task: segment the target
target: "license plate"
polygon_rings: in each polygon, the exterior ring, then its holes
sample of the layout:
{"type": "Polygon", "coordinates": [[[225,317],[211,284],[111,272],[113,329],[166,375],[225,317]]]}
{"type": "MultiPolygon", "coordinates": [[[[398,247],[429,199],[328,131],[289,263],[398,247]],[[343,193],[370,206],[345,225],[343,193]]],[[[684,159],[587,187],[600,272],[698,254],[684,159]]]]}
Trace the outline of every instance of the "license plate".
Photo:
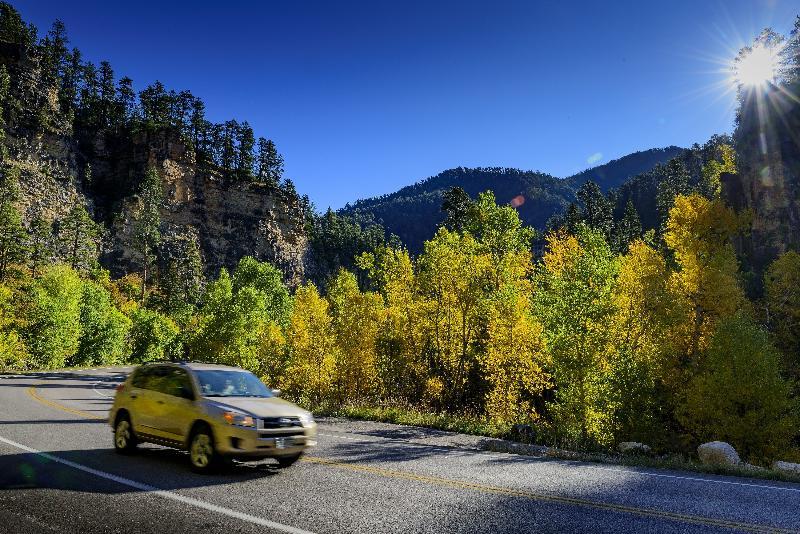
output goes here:
{"type": "Polygon", "coordinates": [[[283,449],[293,445],[293,437],[280,437],[275,439],[275,447],[278,449],[283,449]]]}

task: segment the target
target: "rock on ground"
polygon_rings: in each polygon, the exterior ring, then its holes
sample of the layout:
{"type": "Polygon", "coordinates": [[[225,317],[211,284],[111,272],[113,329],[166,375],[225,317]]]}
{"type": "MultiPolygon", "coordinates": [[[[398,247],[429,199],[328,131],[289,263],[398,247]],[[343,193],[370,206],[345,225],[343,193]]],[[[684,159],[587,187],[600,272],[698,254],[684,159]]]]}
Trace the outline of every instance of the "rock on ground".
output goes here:
{"type": "Polygon", "coordinates": [[[722,465],[735,466],[741,463],[739,456],[734,447],[728,443],[718,441],[701,444],[697,449],[698,455],[702,463],[706,465],[722,465]]]}
{"type": "Polygon", "coordinates": [[[649,454],[652,448],[645,444],[638,442],[621,442],[618,446],[618,450],[623,454],[649,454]]]}
{"type": "Polygon", "coordinates": [[[777,471],[795,475],[800,475],[800,464],[782,461],[776,461],[772,464],[772,468],[777,471]]]}

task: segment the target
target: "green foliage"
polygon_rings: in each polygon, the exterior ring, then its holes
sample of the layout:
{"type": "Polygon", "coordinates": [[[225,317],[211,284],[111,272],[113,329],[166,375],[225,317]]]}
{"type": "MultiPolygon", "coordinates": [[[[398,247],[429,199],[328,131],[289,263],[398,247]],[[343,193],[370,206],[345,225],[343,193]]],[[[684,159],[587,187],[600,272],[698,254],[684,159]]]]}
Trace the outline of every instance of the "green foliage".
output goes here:
{"type": "Polygon", "coordinates": [[[142,363],[150,361],[169,359],[179,354],[179,328],[171,319],[156,311],[145,308],[138,308],[131,313],[130,343],[131,347],[130,362],[135,363],[142,363]]]}
{"type": "Polygon", "coordinates": [[[66,217],[59,223],[56,236],[60,255],[67,261],[72,268],[84,273],[88,273],[98,268],[98,258],[101,251],[102,241],[102,228],[92,219],[83,203],[76,202],[66,217]]]}
{"type": "Polygon", "coordinates": [[[577,198],[581,205],[582,220],[589,227],[599,232],[610,243],[613,224],[613,205],[605,196],[598,185],[590,181],[582,185],[576,194],[577,198]]]}
{"type": "Polygon", "coordinates": [[[12,289],[4,285],[0,285],[0,372],[21,371],[26,370],[31,364],[30,356],[17,330],[19,319],[16,315],[15,302],[15,297],[18,297],[12,289]]]}
{"type": "Polygon", "coordinates": [[[194,359],[218,361],[234,365],[259,366],[259,348],[262,344],[264,335],[269,334],[271,325],[286,326],[291,312],[291,299],[279,271],[270,264],[260,262],[250,257],[245,257],[239,263],[231,278],[226,269],[222,269],[218,278],[207,286],[197,328],[191,335],[187,347],[188,352],[194,359]]]}
{"type": "Polygon", "coordinates": [[[146,171],[144,180],[141,185],[140,198],[141,203],[139,211],[135,218],[133,227],[134,239],[134,246],[141,258],[143,270],[141,295],[140,300],[144,299],[146,286],[149,274],[156,260],[156,253],[161,242],[162,238],[160,230],[161,221],[160,214],[160,209],[163,198],[162,182],[157,170],[151,167],[146,171]]]}
{"type": "Polygon", "coordinates": [[[5,279],[11,266],[22,262],[26,259],[28,251],[26,246],[27,234],[22,224],[20,213],[15,205],[19,198],[19,168],[0,164],[0,281],[5,279]]]}
{"type": "Polygon", "coordinates": [[[291,308],[291,300],[287,289],[283,281],[283,274],[271,264],[266,262],[261,262],[251,257],[247,256],[242,258],[234,271],[232,280],[233,284],[232,289],[235,294],[239,294],[250,288],[253,291],[259,310],[268,319],[283,326],[287,323],[291,308]]]}
{"type": "Polygon", "coordinates": [[[685,394],[685,400],[678,409],[677,416],[697,441],[721,440],[730,442],[746,458],[759,462],[778,457],[787,450],[798,424],[797,402],[790,398],[790,387],[780,374],[780,357],[764,331],[743,313],[721,321],[713,336],[698,373],[688,383],[685,394]]]}
{"type": "Polygon", "coordinates": [[[158,279],[158,292],[150,295],[149,301],[166,313],[185,322],[193,313],[202,295],[202,288],[204,283],[203,264],[199,245],[196,233],[189,232],[167,236],[162,242],[159,248],[160,262],[161,266],[158,279]]]}
{"type": "Polygon", "coordinates": [[[553,377],[558,385],[555,402],[550,405],[557,425],[568,443],[586,446],[593,442],[606,443],[612,439],[605,432],[608,414],[602,411],[602,402],[606,394],[604,377],[607,361],[605,349],[609,342],[609,323],[613,310],[613,291],[618,265],[603,236],[599,231],[583,226],[576,237],[564,234],[555,234],[548,237],[548,249],[536,275],[534,296],[535,310],[544,327],[545,341],[552,358],[553,377]]]}
{"type": "Polygon", "coordinates": [[[631,243],[642,237],[642,225],[637,211],[632,201],[628,199],[622,219],[614,226],[612,241],[614,250],[619,253],[625,253],[631,243]]]}
{"type": "Polygon", "coordinates": [[[21,330],[22,337],[31,355],[30,368],[60,368],[65,366],[77,353],[81,336],[81,303],[83,284],[76,272],[68,266],[58,265],[45,269],[39,278],[33,280],[28,291],[30,302],[22,309],[25,325],[21,330]]]}
{"type": "Polygon", "coordinates": [[[788,251],[775,260],[770,266],[765,274],[766,302],[770,323],[777,337],[778,346],[782,349],[786,359],[787,366],[796,378],[800,378],[800,254],[794,251],[788,251]]]}
{"type": "Polygon", "coordinates": [[[322,287],[342,268],[351,271],[356,271],[355,259],[362,254],[373,251],[387,242],[383,227],[371,220],[355,215],[344,215],[338,214],[329,209],[326,213],[314,217],[309,229],[309,244],[312,262],[310,270],[310,278],[322,287]]]}
{"type": "Polygon", "coordinates": [[[112,365],[124,363],[128,355],[127,335],[131,325],[131,320],[115,307],[108,290],[96,282],[84,281],[80,303],[80,317],[81,333],[77,352],[67,361],[67,365],[83,366],[112,365]]]}

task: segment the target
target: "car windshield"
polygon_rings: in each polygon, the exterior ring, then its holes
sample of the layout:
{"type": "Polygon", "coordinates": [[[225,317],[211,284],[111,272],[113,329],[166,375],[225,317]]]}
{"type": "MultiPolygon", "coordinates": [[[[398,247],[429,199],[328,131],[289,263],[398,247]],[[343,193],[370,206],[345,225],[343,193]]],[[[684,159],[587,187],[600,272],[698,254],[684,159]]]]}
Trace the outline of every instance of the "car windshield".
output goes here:
{"type": "Polygon", "coordinates": [[[246,371],[224,370],[197,370],[195,373],[203,396],[208,397],[273,397],[271,390],[266,386],[253,374],[246,371]]]}

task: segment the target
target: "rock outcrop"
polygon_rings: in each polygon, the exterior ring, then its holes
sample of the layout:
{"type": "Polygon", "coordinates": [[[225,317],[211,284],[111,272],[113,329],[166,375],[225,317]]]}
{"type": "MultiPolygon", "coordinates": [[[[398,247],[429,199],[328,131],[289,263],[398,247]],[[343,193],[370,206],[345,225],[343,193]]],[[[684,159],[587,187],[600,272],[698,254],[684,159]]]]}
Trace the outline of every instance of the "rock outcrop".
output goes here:
{"type": "MultiPolygon", "coordinates": [[[[307,241],[304,228],[304,214],[297,198],[278,188],[255,182],[230,182],[214,172],[198,170],[191,155],[178,140],[162,140],[146,157],[147,165],[156,168],[162,178],[164,201],[161,211],[162,233],[174,235],[189,232],[197,234],[207,273],[214,276],[221,267],[232,268],[245,254],[272,263],[284,272],[286,281],[291,285],[298,285],[303,279],[307,241]]],[[[138,207],[138,196],[124,198],[112,225],[114,238],[107,262],[120,270],[137,269],[138,259],[130,244],[133,238],[133,219],[138,207]]]]}
{"type": "Polygon", "coordinates": [[[736,148],[738,155],[738,174],[725,174],[721,178],[725,200],[737,210],[749,212],[752,222],[752,232],[746,234],[740,241],[738,248],[755,274],[760,275],[777,256],[790,249],[800,250],[800,146],[797,141],[797,129],[800,124],[800,104],[787,96],[791,92],[772,87],[763,95],[745,96],[739,114],[739,124],[735,134],[736,148]],[[768,101],[768,106],[760,102],[759,97],[768,101]]]}
{"type": "Polygon", "coordinates": [[[160,209],[163,235],[193,234],[197,236],[207,276],[215,276],[221,267],[231,268],[245,255],[271,262],[281,269],[289,285],[298,285],[303,279],[307,247],[303,209],[296,196],[262,183],[234,182],[225,179],[216,172],[196,165],[192,154],[176,135],[161,131],[155,135],[134,135],[125,142],[106,137],[96,140],[94,154],[82,155],[68,136],[15,137],[7,140],[14,165],[20,168],[20,211],[27,225],[37,216],[49,221],[62,219],[76,203],[83,203],[95,220],[105,223],[110,232],[101,262],[116,275],[140,270],[140,260],[133,248],[133,219],[140,205],[135,186],[149,165],[156,168],[162,178],[164,201],[160,209]],[[91,184],[87,176],[87,168],[91,174],[91,184]]]}

